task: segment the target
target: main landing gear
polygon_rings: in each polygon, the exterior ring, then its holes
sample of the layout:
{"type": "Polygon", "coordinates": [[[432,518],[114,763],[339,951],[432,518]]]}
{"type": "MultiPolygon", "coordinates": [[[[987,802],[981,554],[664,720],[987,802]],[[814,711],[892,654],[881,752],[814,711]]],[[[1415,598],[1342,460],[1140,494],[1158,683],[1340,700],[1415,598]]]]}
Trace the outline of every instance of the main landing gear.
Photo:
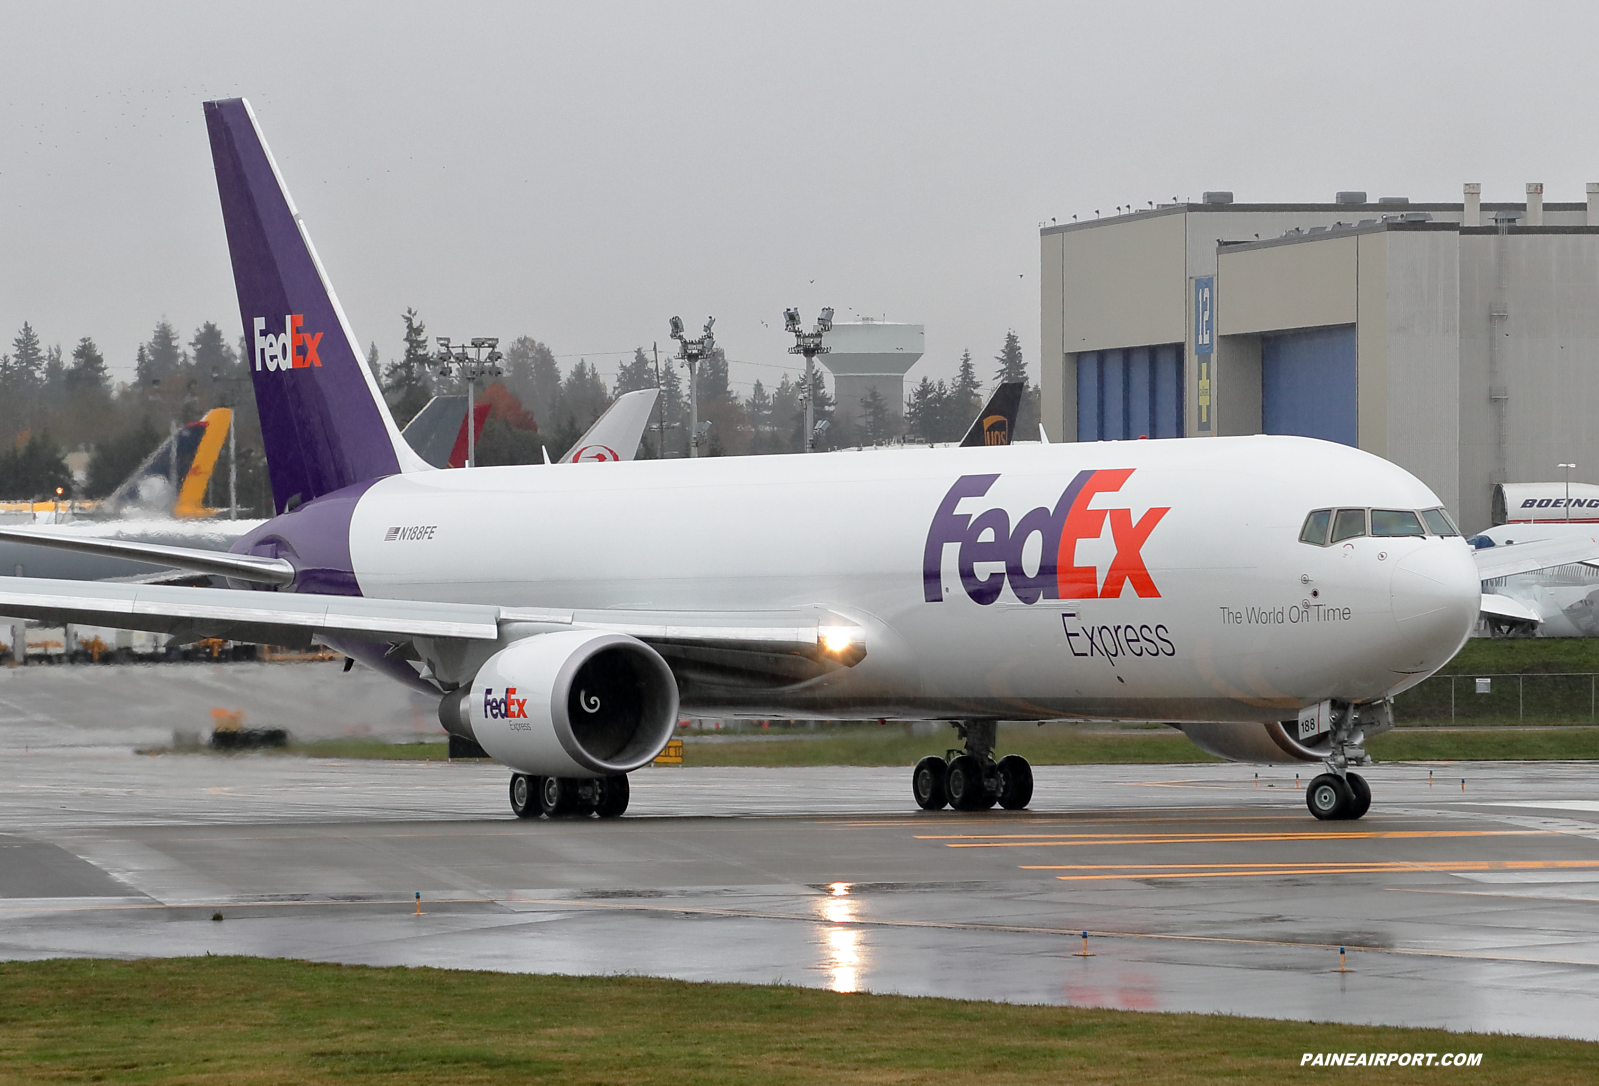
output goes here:
{"type": "Polygon", "coordinates": [[[512,810],[519,818],[536,818],[542,814],[551,818],[569,816],[611,818],[622,816],[628,806],[630,791],[627,775],[588,779],[548,777],[513,774],[509,787],[509,797],[512,810]]]}
{"type": "Polygon", "coordinates": [[[1364,778],[1350,769],[1351,765],[1367,765],[1371,760],[1361,745],[1365,737],[1362,709],[1370,716],[1370,722],[1380,725],[1392,709],[1386,702],[1373,706],[1342,705],[1329,737],[1330,754],[1324,761],[1327,771],[1311,780],[1306,793],[1306,803],[1311,814],[1319,820],[1354,820],[1366,815],[1372,803],[1371,789],[1364,778]]]}
{"type": "Polygon", "coordinates": [[[964,752],[949,750],[945,757],[929,756],[920,760],[913,769],[913,795],[920,808],[937,811],[947,805],[957,810],[975,811],[989,809],[997,803],[1005,809],[1023,809],[1030,803],[1033,791],[1033,780],[1030,764],[1021,756],[1009,755],[995,761],[992,757],[997,731],[997,721],[953,722],[965,746],[964,752]]]}

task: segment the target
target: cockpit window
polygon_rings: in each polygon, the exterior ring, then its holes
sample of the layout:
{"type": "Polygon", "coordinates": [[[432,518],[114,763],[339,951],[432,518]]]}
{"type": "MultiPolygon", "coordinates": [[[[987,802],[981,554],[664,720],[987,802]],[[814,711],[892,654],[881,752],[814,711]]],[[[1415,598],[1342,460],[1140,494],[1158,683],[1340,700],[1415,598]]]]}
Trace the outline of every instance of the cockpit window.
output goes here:
{"type": "Polygon", "coordinates": [[[1366,535],[1366,509],[1339,509],[1335,515],[1331,540],[1335,543],[1346,539],[1366,535]]]}
{"type": "Polygon", "coordinates": [[[1306,518],[1299,538],[1301,542],[1322,546],[1326,545],[1328,541],[1328,534],[1331,522],[1332,510],[1328,509],[1322,509],[1311,512],[1306,518]]]}
{"type": "Polygon", "coordinates": [[[1421,515],[1431,533],[1446,537],[1460,535],[1459,531],[1445,509],[1441,508],[1435,508],[1422,511],[1421,515]]]}
{"type": "Polygon", "coordinates": [[[1389,537],[1398,536],[1421,536],[1426,534],[1420,519],[1415,512],[1408,510],[1396,510],[1374,509],[1371,512],[1371,535],[1389,537]]]}

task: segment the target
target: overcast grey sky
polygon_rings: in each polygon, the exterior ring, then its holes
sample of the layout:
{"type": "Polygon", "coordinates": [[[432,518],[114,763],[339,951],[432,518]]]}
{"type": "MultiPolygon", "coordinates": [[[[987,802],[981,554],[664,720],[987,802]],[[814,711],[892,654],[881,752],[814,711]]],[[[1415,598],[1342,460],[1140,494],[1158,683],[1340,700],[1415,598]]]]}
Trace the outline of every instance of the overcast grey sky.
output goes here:
{"type": "Polygon", "coordinates": [[[237,339],[239,323],[200,103],[211,97],[249,97],[362,343],[376,340],[386,360],[398,353],[401,310],[416,306],[435,335],[536,335],[568,363],[583,354],[608,375],[634,346],[662,340],[674,312],[693,327],[713,313],[740,392],[791,367],[779,314],[787,304],[926,323],[928,355],[911,375],[947,376],[969,346],[986,381],[1005,329],[1016,328],[1037,379],[1039,223],[1226,188],[1243,200],[1329,200],[1336,189],[1457,201],[1462,180],[1482,181],[1486,200],[1521,199],[1525,181],[1545,181],[1548,201],[1579,200],[1599,170],[1589,117],[1599,7],[1577,3],[982,3],[135,4],[13,3],[0,5],[7,40],[0,89],[0,350],[28,319],[48,344],[95,336],[119,377],[130,376],[135,348],[163,314],[185,335],[209,318],[237,339]]]}

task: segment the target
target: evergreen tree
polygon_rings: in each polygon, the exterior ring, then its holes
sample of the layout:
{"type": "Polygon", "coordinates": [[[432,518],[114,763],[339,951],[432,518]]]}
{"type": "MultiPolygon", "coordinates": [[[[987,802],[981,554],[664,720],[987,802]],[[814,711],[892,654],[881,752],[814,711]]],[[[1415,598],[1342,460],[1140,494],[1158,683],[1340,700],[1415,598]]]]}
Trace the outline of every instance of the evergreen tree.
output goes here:
{"type": "Polygon", "coordinates": [[[728,360],[722,348],[717,346],[699,363],[698,389],[699,403],[702,409],[713,400],[730,397],[729,373],[728,360]]]}
{"type": "MultiPolygon", "coordinates": [[[[940,432],[946,431],[951,421],[958,417],[969,423],[971,417],[981,408],[983,401],[981,382],[975,372],[975,366],[968,348],[963,353],[955,379],[947,389],[949,401],[945,406],[940,432]]],[[[945,436],[938,440],[951,440],[945,436]]]]}
{"type": "Polygon", "coordinates": [[[687,443],[686,424],[688,415],[687,398],[683,386],[683,379],[673,359],[668,357],[661,360],[661,400],[657,407],[656,426],[660,426],[663,419],[666,432],[666,452],[662,455],[687,456],[687,443]]]}
{"type": "Polygon", "coordinates": [[[61,450],[45,434],[35,433],[17,445],[0,453],[0,496],[14,500],[41,501],[55,498],[57,487],[70,496],[73,483],[61,450]]]}
{"type": "Polygon", "coordinates": [[[996,375],[996,383],[1002,383],[1012,381],[1026,382],[1028,378],[1027,369],[1023,358],[1019,340],[1014,330],[1007,330],[1001,350],[995,360],[998,364],[996,375]]]}
{"type": "Polygon", "coordinates": [[[122,433],[99,442],[94,446],[89,462],[83,496],[90,499],[106,497],[129,475],[165,440],[166,435],[157,430],[148,417],[140,417],[135,426],[122,433]]]}
{"type": "Polygon", "coordinates": [[[913,437],[929,443],[947,440],[945,436],[951,412],[951,399],[949,390],[942,380],[935,383],[925,375],[907,398],[906,421],[909,434],[913,437]]]}
{"type": "Polygon", "coordinates": [[[109,394],[110,389],[108,377],[103,356],[91,337],[82,337],[72,353],[72,363],[63,376],[63,382],[69,396],[80,396],[90,392],[109,394]]]}
{"type": "Polygon", "coordinates": [[[894,435],[890,433],[892,422],[886,402],[875,386],[868,388],[868,393],[860,399],[861,415],[861,424],[864,429],[865,443],[876,445],[886,442],[894,435]]]}
{"type": "Polygon", "coordinates": [[[0,371],[0,376],[4,377],[11,390],[27,390],[38,384],[42,380],[45,357],[39,338],[26,321],[13,341],[13,352],[8,356],[9,360],[0,371]]]}
{"type": "Polygon", "coordinates": [[[576,431],[572,436],[572,443],[602,414],[610,402],[610,396],[597,370],[581,358],[561,384],[561,412],[564,417],[561,422],[570,420],[576,431]]]}
{"type": "Polygon", "coordinates": [[[139,384],[146,388],[156,387],[157,382],[165,383],[175,376],[188,360],[178,336],[170,322],[163,317],[156,325],[149,342],[141,346],[137,362],[137,379],[139,384]]]}
{"type": "Polygon", "coordinates": [[[632,359],[619,368],[615,381],[614,394],[619,397],[630,392],[656,387],[655,372],[650,358],[643,352],[642,348],[636,348],[632,359]]]}
{"type": "Polygon", "coordinates": [[[405,349],[403,357],[388,366],[384,373],[383,389],[397,424],[403,427],[428,401],[432,394],[432,374],[433,356],[429,349],[425,324],[415,310],[408,307],[402,317],[405,327],[404,339],[405,349]]]}
{"type": "Polygon", "coordinates": [[[761,381],[757,379],[754,383],[751,395],[746,404],[746,414],[752,429],[752,452],[768,452],[772,429],[773,399],[766,391],[761,381]]]}
{"type": "Polygon", "coordinates": [[[381,389],[382,386],[382,371],[379,350],[374,340],[370,345],[366,357],[366,363],[375,381],[381,389]]]}
{"type": "Polygon", "coordinates": [[[505,351],[506,383],[509,389],[543,427],[554,427],[561,387],[561,375],[553,354],[547,346],[531,337],[523,335],[516,338],[505,351]]]}
{"type": "Polygon", "coordinates": [[[194,366],[203,377],[232,378],[238,360],[219,327],[215,323],[208,321],[195,331],[189,345],[194,366]]]}
{"type": "Polygon", "coordinates": [[[48,391],[54,394],[64,391],[64,378],[66,369],[61,348],[58,344],[50,347],[46,352],[43,370],[43,384],[48,391]]]}

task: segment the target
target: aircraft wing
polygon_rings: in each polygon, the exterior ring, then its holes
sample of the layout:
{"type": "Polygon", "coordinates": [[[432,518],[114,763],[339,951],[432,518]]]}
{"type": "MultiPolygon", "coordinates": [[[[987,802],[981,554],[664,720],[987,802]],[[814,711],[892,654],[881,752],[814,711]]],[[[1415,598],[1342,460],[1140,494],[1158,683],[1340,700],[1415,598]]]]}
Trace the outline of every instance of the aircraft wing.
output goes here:
{"type": "Polygon", "coordinates": [[[1481,580],[1486,581],[1559,566],[1577,564],[1599,564],[1599,537],[1580,537],[1575,539],[1562,538],[1481,548],[1474,552],[1481,580]]]}
{"type": "Polygon", "coordinates": [[[831,667],[855,665],[866,655],[863,628],[822,608],[730,613],[548,609],[161,585],[0,577],[0,614],[12,617],[167,633],[184,642],[206,637],[291,646],[337,637],[398,644],[418,639],[497,640],[504,625],[512,638],[564,628],[585,628],[632,635],[653,645],[679,669],[713,672],[725,681],[731,674],[768,682],[803,680],[831,667]]]}
{"type": "Polygon", "coordinates": [[[660,392],[652,388],[633,391],[620,397],[606,410],[561,459],[558,463],[616,461],[633,459],[660,392]]]}
{"type": "Polygon", "coordinates": [[[1517,622],[1523,622],[1537,625],[1542,623],[1542,618],[1534,611],[1523,603],[1510,597],[1499,594],[1484,593],[1481,602],[1481,611],[1492,616],[1517,622]]]}
{"type": "Polygon", "coordinates": [[[174,634],[186,640],[209,637],[292,646],[310,644],[314,634],[342,635],[368,640],[408,640],[417,636],[492,640],[498,636],[498,609],[493,607],[386,600],[360,597],[5,577],[0,577],[0,612],[9,616],[174,634]]]}

